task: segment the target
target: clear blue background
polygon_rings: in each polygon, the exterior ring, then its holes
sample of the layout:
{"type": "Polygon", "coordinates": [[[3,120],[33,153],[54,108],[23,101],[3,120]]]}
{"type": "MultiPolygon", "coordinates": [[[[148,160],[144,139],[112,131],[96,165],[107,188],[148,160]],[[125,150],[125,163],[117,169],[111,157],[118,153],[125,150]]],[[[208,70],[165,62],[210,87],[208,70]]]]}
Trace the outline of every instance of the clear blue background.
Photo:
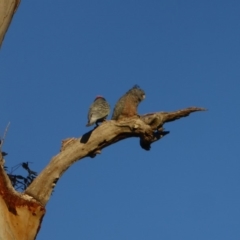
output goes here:
{"type": "Polygon", "coordinates": [[[193,0],[179,1],[169,0],[73,1],[45,1],[22,1],[3,43],[0,58],[1,117],[0,122],[1,136],[8,122],[11,123],[3,150],[9,153],[6,164],[10,167],[24,161],[32,161],[31,168],[40,172],[59,151],[62,140],[69,137],[78,137],[88,131],[86,127],[88,109],[96,95],[101,94],[108,100],[112,108],[121,95],[135,84],[139,84],[146,92],[146,98],[139,106],[139,114],[156,111],[172,111],[191,106],[207,107],[207,112],[194,113],[189,117],[164,125],[171,133],[160,141],[153,144],[150,152],[145,151],[139,147],[138,139],[129,139],[118,143],[103,150],[102,154],[93,159],[87,158],[74,164],[61,178],[47,206],[47,211],[37,240],[53,239],[64,240],[68,239],[141,240],[152,239],[181,240],[240,240],[240,150],[239,142],[240,130],[239,126],[240,116],[239,110],[240,100],[239,92],[240,82],[240,2],[236,0],[208,0],[197,1],[193,0]]]}

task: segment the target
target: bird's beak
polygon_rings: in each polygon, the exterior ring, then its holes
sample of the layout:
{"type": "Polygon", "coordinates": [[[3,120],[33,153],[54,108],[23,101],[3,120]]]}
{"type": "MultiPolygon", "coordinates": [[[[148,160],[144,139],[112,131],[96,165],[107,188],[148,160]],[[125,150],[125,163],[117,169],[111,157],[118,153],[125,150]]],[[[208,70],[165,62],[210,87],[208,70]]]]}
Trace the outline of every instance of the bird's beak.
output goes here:
{"type": "Polygon", "coordinates": [[[143,95],[143,99],[145,99],[145,95],[143,95]]]}

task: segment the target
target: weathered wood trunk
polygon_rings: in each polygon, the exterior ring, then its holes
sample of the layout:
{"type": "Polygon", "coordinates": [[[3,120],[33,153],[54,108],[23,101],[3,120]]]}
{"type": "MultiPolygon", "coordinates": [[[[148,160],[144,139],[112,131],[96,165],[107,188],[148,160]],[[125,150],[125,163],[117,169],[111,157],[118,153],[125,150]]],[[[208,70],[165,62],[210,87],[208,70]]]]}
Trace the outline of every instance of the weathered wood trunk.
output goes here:
{"type": "Polygon", "coordinates": [[[2,165],[4,161],[3,160],[1,153],[0,154],[1,163],[0,170],[0,240],[34,240],[40,228],[42,219],[45,213],[45,208],[39,203],[32,198],[26,195],[16,192],[13,188],[10,181],[3,168],[2,165]]]}

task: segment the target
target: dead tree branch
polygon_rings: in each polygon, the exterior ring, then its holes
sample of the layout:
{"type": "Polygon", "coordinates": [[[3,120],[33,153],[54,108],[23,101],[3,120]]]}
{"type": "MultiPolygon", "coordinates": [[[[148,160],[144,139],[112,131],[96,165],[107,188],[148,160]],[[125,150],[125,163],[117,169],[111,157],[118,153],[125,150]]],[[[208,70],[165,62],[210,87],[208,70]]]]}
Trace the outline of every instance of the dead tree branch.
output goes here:
{"type": "Polygon", "coordinates": [[[141,147],[149,151],[151,143],[154,143],[170,132],[164,132],[162,126],[163,128],[164,123],[176,120],[180,118],[188,116],[190,113],[198,111],[205,111],[203,108],[192,107],[173,112],[160,112],[148,114],[139,117],[122,120],[118,122],[113,120],[107,121],[103,123],[98,127],[78,138],[71,138],[63,141],[60,153],[53,157],[50,162],[46,167],[36,178],[26,190],[25,193],[31,196],[45,206],[46,205],[57,182],[63,173],[75,162],[86,157],[93,157],[100,153],[102,149],[121,140],[132,137],[139,137],[141,147]]]}

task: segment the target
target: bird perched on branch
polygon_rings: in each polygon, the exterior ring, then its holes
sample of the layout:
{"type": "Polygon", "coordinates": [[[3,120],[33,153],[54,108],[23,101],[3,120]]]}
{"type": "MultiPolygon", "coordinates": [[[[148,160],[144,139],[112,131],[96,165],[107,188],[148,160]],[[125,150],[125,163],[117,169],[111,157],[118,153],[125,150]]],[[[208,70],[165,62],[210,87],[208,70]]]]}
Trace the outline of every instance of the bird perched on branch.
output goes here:
{"type": "Polygon", "coordinates": [[[107,101],[106,101],[104,97],[100,96],[97,96],[92,104],[89,109],[88,116],[88,122],[86,126],[90,126],[96,123],[97,127],[99,122],[103,122],[106,119],[110,112],[110,106],[107,101]]]}
{"type": "Polygon", "coordinates": [[[113,120],[120,120],[120,119],[132,117],[138,115],[137,110],[137,108],[139,104],[145,97],[145,92],[137,85],[136,85],[132,88],[121,97],[116,104],[113,112],[112,119],[113,120]]]}

